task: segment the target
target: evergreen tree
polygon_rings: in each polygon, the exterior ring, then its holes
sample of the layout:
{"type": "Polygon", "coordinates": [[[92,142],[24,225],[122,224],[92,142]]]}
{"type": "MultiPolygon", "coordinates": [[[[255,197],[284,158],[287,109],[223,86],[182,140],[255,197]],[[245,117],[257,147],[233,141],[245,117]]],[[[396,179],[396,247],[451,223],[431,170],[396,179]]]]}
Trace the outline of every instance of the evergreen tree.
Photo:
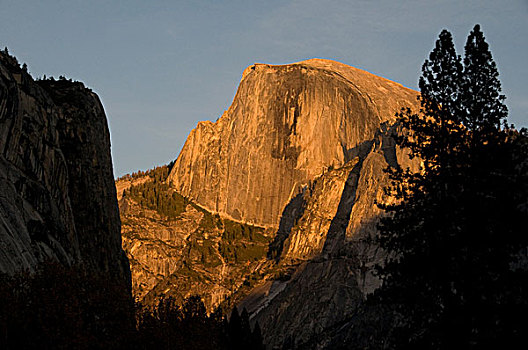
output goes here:
{"type": "Polygon", "coordinates": [[[476,24],[467,39],[465,47],[464,68],[464,72],[462,82],[462,89],[464,92],[462,99],[465,114],[461,115],[464,123],[470,130],[493,133],[507,117],[507,108],[504,103],[505,96],[501,94],[501,84],[498,78],[499,74],[488,45],[480,28],[480,25],[476,24]]]}
{"type": "Polygon", "coordinates": [[[446,120],[456,119],[460,108],[458,101],[460,90],[459,82],[462,71],[461,57],[456,52],[451,33],[444,29],[440,34],[433,50],[425,61],[422,67],[422,75],[419,80],[419,85],[422,97],[421,101],[425,111],[429,112],[431,117],[437,117],[439,121],[446,120]]]}
{"type": "Polygon", "coordinates": [[[421,93],[421,114],[409,115],[408,124],[412,124],[415,135],[418,139],[408,142],[406,146],[410,147],[414,151],[419,151],[425,163],[425,170],[435,172],[440,170],[445,171],[449,169],[449,162],[452,154],[457,148],[458,137],[461,132],[460,127],[460,79],[462,71],[461,58],[456,53],[452,37],[449,31],[443,30],[436,42],[435,47],[422,67],[422,75],[419,81],[419,85],[421,93]]]}
{"type": "Polygon", "coordinates": [[[252,342],[252,333],[250,324],[249,319],[249,315],[246,308],[243,308],[243,310],[241,314],[241,336],[242,334],[241,343],[244,348],[251,348],[252,342]]]}
{"type": "Polygon", "coordinates": [[[232,350],[259,349],[264,349],[260,328],[257,323],[253,331],[252,332],[249,320],[249,315],[245,307],[240,315],[237,308],[238,307],[234,306],[229,320],[226,326],[226,330],[228,341],[228,348],[232,350]]]}
{"type": "Polygon", "coordinates": [[[229,320],[228,327],[229,348],[234,350],[239,349],[244,349],[243,339],[242,324],[242,320],[236,306],[234,306],[229,320]]]}
{"type": "Polygon", "coordinates": [[[265,348],[259,323],[258,324],[258,320],[255,324],[253,331],[251,334],[251,339],[252,337],[250,348],[256,350],[264,350],[265,348]]]}
{"type": "Polygon", "coordinates": [[[411,158],[417,157],[421,158],[423,171],[419,173],[412,174],[401,169],[390,169],[391,176],[398,182],[403,181],[405,186],[398,189],[397,193],[393,193],[399,200],[403,200],[413,192],[424,192],[426,186],[432,187],[439,186],[434,190],[443,202],[447,200],[446,196],[450,189],[440,183],[449,184],[448,178],[452,177],[457,175],[464,143],[459,141],[466,138],[467,130],[460,122],[461,108],[460,103],[462,66],[460,57],[456,53],[451,34],[446,30],[442,30],[432,52],[422,66],[422,75],[419,81],[421,93],[419,97],[421,104],[420,113],[414,113],[409,109],[403,110],[398,116],[399,123],[407,134],[396,138],[401,146],[409,149],[411,158]],[[438,179],[432,180],[433,175],[443,179],[439,182],[438,179]]]}
{"type": "Polygon", "coordinates": [[[422,108],[418,115],[407,110],[400,113],[399,120],[407,134],[396,138],[399,144],[409,148],[411,156],[420,158],[424,164],[419,174],[397,169],[388,170],[394,185],[387,191],[396,198],[396,204],[385,206],[390,215],[381,221],[379,243],[389,254],[384,264],[377,269],[384,283],[369,301],[382,305],[393,315],[394,327],[388,338],[389,348],[417,349],[475,348],[492,345],[503,345],[519,339],[526,324],[522,316],[528,309],[524,296],[528,292],[526,269],[513,267],[520,252],[528,246],[526,227],[528,223],[526,204],[527,192],[517,193],[527,181],[526,169],[518,165],[526,161],[527,153],[521,145],[527,141],[524,133],[500,129],[500,122],[505,116],[505,109],[500,108],[503,98],[493,93],[484,93],[474,99],[479,103],[470,103],[467,97],[484,84],[494,80],[495,92],[500,90],[495,68],[476,74],[471,62],[487,62],[490,68],[495,66],[477,25],[467,41],[478,45],[466,45],[466,69],[463,73],[449,33],[443,30],[433,51],[423,66],[420,82],[422,108]]]}

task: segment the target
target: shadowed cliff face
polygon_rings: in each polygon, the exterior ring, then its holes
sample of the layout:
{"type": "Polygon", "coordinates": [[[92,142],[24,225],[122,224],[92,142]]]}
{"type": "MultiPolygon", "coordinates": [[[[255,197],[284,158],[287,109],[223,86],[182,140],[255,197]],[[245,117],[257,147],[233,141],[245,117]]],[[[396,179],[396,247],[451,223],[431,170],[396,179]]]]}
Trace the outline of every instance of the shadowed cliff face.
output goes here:
{"type": "Polygon", "coordinates": [[[275,281],[264,288],[255,288],[242,303],[241,307],[247,307],[253,321],[259,320],[267,345],[282,347],[285,343],[287,348],[325,348],[333,338],[333,333],[360,310],[365,297],[379,286],[379,281],[373,274],[374,266],[386,256],[373,242],[379,219],[384,214],[375,203],[388,203],[391,199],[386,196],[383,189],[390,183],[384,170],[388,165],[407,167],[417,171],[418,161],[410,161],[406,153],[395,146],[391,134],[398,132],[397,128],[382,125],[371,141],[365,141],[356,157],[340,168],[331,170],[316,179],[303,194],[303,206],[298,217],[294,219],[296,223],[289,231],[281,232],[283,241],[279,264],[292,264],[297,267],[291,278],[285,281],[275,281]]]}
{"type": "Polygon", "coordinates": [[[169,178],[175,188],[209,210],[246,222],[278,228],[284,206],[306,185],[330,166],[340,167],[353,158],[356,147],[364,141],[372,139],[381,122],[387,121],[403,106],[416,103],[416,93],[397,84],[345,65],[325,60],[311,60],[285,66],[255,65],[246,69],[234,100],[228,111],[215,123],[207,122],[199,123],[196,129],[192,131],[179,156],[169,178]]]}
{"type": "Polygon", "coordinates": [[[21,69],[13,57],[0,52],[0,245],[0,272],[13,273],[24,270],[32,270],[41,262],[47,260],[57,261],[68,265],[80,263],[88,270],[107,274],[130,285],[128,261],[121,248],[120,224],[110,152],[110,141],[106,118],[98,97],[81,83],[65,81],[34,81],[28,73],[21,69]]]}

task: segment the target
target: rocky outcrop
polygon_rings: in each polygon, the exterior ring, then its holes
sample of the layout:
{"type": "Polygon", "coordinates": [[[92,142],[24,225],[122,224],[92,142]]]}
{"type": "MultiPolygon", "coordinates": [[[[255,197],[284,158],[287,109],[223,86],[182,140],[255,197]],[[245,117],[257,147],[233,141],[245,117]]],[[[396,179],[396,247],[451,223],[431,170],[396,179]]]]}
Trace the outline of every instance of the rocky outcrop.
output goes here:
{"type": "Polygon", "coordinates": [[[278,227],[284,207],[310,182],[330,167],[341,167],[356,156],[361,143],[373,138],[381,123],[389,121],[402,106],[416,105],[416,92],[405,88],[398,84],[352,67],[328,60],[314,59],[293,64],[280,66],[256,64],[246,69],[232,105],[216,123],[202,122],[191,132],[168,179],[178,191],[209,210],[238,220],[263,226],[278,227]]]}
{"type": "Polygon", "coordinates": [[[143,176],[126,176],[116,181],[116,186],[120,191],[120,199],[119,203],[122,222],[123,247],[129,257],[132,276],[132,289],[134,296],[145,304],[156,304],[161,296],[172,296],[178,303],[193,295],[201,295],[208,311],[212,311],[233,296],[236,291],[249,291],[255,282],[259,282],[264,278],[263,273],[272,265],[266,258],[269,241],[269,236],[272,232],[259,227],[250,226],[213,215],[206,210],[187,200],[182,200],[181,209],[176,212],[162,212],[156,207],[147,205],[143,195],[147,193],[158,193],[153,202],[162,203],[164,196],[163,191],[167,191],[179,196],[174,190],[167,187],[164,182],[156,182],[154,172],[164,169],[161,167],[148,172],[143,176]]]}
{"type": "Polygon", "coordinates": [[[123,247],[129,257],[133,281],[132,288],[135,297],[141,300],[167,277],[176,272],[181,267],[187,240],[192,233],[195,237],[203,214],[191,207],[186,210],[178,220],[170,221],[166,220],[154,211],[142,207],[131,199],[125,198],[120,201],[123,228],[122,229],[123,247]]]}
{"type": "Polygon", "coordinates": [[[130,284],[128,261],[121,247],[120,222],[113,176],[110,148],[110,137],[103,108],[96,94],[79,82],[46,80],[34,81],[24,68],[20,68],[16,59],[2,52],[0,56],[0,243],[0,272],[12,274],[24,270],[32,271],[39,263],[49,260],[69,265],[80,264],[90,271],[101,273],[121,281],[128,289],[130,284]]]}

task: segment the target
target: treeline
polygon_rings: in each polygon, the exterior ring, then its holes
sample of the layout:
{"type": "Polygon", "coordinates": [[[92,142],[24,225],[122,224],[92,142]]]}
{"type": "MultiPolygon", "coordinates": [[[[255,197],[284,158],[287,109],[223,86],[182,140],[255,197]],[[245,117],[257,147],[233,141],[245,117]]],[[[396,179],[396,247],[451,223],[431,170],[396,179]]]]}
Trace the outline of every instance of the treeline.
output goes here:
{"type": "Polygon", "coordinates": [[[116,179],[116,181],[125,180],[133,180],[148,176],[152,178],[158,178],[158,180],[165,181],[167,178],[175,163],[173,160],[170,164],[155,167],[155,168],[144,171],[140,170],[136,172],[130,174],[126,174],[116,179]]]}
{"type": "Polygon", "coordinates": [[[196,296],[186,299],[182,305],[177,305],[172,298],[161,299],[155,307],[147,308],[133,302],[129,289],[106,277],[86,272],[80,267],[67,268],[55,263],[46,263],[35,274],[24,273],[14,276],[0,275],[0,348],[7,349],[263,349],[262,338],[258,322],[252,330],[246,310],[240,314],[234,309],[229,319],[219,311],[208,315],[201,299],[196,296]]]}
{"type": "Polygon", "coordinates": [[[251,328],[247,311],[244,309],[241,315],[235,306],[229,319],[219,311],[207,315],[205,307],[201,299],[196,296],[191,296],[179,307],[172,298],[162,299],[158,305],[153,310],[145,309],[138,315],[138,328],[141,339],[139,341],[147,349],[219,349],[234,350],[253,349],[257,350],[264,349],[260,328],[257,321],[254,328],[251,328]]]}

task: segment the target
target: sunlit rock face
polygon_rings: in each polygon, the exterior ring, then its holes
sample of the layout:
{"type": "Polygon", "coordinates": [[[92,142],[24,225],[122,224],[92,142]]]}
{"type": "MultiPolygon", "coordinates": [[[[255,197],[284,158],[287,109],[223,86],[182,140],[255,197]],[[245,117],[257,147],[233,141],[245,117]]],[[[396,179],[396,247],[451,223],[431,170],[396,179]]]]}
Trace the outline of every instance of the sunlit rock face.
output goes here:
{"type": "Polygon", "coordinates": [[[25,69],[21,69],[14,58],[4,53],[0,53],[0,220],[0,272],[13,273],[25,270],[33,271],[40,262],[51,260],[67,265],[81,264],[89,271],[96,271],[122,281],[129,288],[130,271],[126,257],[121,248],[120,222],[113,176],[110,148],[110,140],[105,113],[97,95],[80,83],[63,80],[57,81],[34,81],[25,69]]]}
{"type": "Polygon", "coordinates": [[[278,227],[284,206],[310,182],[330,167],[338,168],[354,158],[361,143],[373,138],[381,123],[390,120],[401,107],[416,104],[416,92],[405,88],[398,84],[346,65],[327,60],[314,59],[293,64],[280,66],[256,64],[246,69],[232,105],[217,122],[201,122],[190,134],[168,179],[178,191],[209,210],[238,220],[263,226],[278,227]]]}

